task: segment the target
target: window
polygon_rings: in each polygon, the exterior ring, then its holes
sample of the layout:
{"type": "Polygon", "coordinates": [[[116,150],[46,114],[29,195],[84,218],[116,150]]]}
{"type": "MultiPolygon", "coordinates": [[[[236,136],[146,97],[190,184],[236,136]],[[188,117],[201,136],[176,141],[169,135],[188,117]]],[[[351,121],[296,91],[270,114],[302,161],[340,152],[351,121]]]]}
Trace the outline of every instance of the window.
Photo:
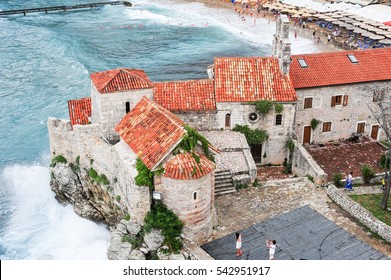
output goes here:
{"type": "Polygon", "coordinates": [[[226,114],[225,117],[225,127],[226,129],[230,129],[231,127],[231,116],[230,114],[226,114]]]}
{"type": "Polygon", "coordinates": [[[349,54],[347,55],[349,59],[351,62],[352,63],[358,63],[358,61],[354,54],[349,54]]]}
{"type": "Polygon", "coordinates": [[[348,95],[335,95],[337,96],[332,96],[331,103],[331,107],[335,107],[336,105],[340,105],[347,106],[348,104],[348,95]]]}
{"type": "Polygon", "coordinates": [[[250,122],[255,122],[257,121],[259,117],[257,113],[253,112],[254,113],[250,113],[248,117],[250,122]]]}
{"type": "Polygon", "coordinates": [[[323,122],[323,125],[322,132],[330,132],[331,130],[331,122],[323,122]]]}
{"type": "Polygon", "coordinates": [[[306,59],[300,58],[302,59],[298,59],[298,62],[302,69],[303,68],[307,68],[308,66],[308,65],[305,60],[306,59]]]}
{"type": "Polygon", "coordinates": [[[282,114],[277,114],[275,120],[275,125],[282,125],[282,114]]]}
{"type": "Polygon", "coordinates": [[[130,112],[130,102],[127,102],[125,103],[126,107],[126,114],[130,112]]]}
{"type": "Polygon", "coordinates": [[[312,106],[313,98],[311,97],[307,97],[309,98],[304,98],[304,109],[311,108],[312,108],[312,106]]]}
{"type": "Polygon", "coordinates": [[[193,200],[197,200],[197,192],[194,192],[193,195],[193,200]]]}
{"type": "Polygon", "coordinates": [[[365,131],[365,124],[363,121],[362,123],[358,123],[357,126],[357,133],[364,133],[365,131]]]}

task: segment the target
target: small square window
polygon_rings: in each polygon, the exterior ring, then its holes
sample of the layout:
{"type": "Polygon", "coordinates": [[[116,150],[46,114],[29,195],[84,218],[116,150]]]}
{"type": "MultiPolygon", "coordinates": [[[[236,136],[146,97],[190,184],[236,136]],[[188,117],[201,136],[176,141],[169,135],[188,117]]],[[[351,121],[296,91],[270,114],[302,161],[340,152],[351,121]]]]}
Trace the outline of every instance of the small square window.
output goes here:
{"type": "Polygon", "coordinates": [[[308,65],[305,60],[306,59],[301,58],[303,59],[297,59],[299,64],[302,68],[307,68],[308,66],[308,65]]]}
{"type": "Polygon", "coordinates": [[[364,122],[362,123],[358,123],[357,126],[357,133],[364,133],[365,131],[365,124],[364,122]]]}
{"type": "Polygon", "coordinates": [[[331,122],[323,122],[323,125],[322,132],[330,132],[331,130],[331,122]]]}
{"type": "Polygon", "coordinates": [[[311,97],[307,97],[309,98],[304,98],[304,109],[311,108],[312,108],[312,106],[313,98],[311,97]]]}
{"type": "Polygon", "coordinates": [[[277,114],[275,120],[275,125],[282,125],[282,114],[277,114]]]}
{"type": "Polygon", "coordinates": [[[354,54],[349,54],[347,55],[349,59],[351,62],[352,63],[358,63],[358,61],[354,54]]]}

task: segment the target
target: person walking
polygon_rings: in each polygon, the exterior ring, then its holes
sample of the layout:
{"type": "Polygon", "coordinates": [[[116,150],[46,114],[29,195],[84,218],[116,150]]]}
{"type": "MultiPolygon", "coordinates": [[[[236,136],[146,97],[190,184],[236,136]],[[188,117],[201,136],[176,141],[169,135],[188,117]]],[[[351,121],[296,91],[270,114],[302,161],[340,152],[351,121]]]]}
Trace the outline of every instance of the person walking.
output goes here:
{"type": "Polygon", "coordinates": [[[242,234],[240,232],[236,232],[235,234],[236,236],[236,248],[237,252],[236,256],[239,257],[244,253],[241,251],[242,243],[242,234]]]}
{"type": "Polygon", "coordinates": [[[353,191],[352,190],[352,178],[353,178],[352,176],[353,172],[350,172],[347,177],[345,184],[345,190],[353,191]]]}
{"type": "Polygon", "coordinates": [[[271,260],[275,260],[274,256],[275,254],[276,244],[276,240],[266,240],[266,245],[269,249],[269,259],[271,260]]]}

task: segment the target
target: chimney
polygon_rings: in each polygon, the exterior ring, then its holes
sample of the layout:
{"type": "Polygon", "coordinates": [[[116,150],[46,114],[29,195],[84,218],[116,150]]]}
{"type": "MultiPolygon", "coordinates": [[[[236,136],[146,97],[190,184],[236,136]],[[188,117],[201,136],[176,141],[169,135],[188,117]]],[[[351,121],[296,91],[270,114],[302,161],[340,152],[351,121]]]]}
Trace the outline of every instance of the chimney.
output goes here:
{"type": "Polygon", "coordinates": [[[281,15],[277,18],[276,27],[276,32],[273,36],[273,42],[272,55],[278,59],[281,72],[288,75],[291,61],[290,55],[291,51],[291,44],[289,38],[289,18],[285,15],[281,15]]]}

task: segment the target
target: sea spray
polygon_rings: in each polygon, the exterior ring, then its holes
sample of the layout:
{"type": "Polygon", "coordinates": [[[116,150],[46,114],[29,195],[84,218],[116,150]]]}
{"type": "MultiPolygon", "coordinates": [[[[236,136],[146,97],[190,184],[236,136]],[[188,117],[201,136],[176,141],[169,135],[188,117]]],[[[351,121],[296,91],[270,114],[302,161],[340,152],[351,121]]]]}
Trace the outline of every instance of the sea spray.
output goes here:
{"type": "Polygon", "coordinates": [[[9,205],[1,205],[10,211],[9,216],[1,230],[0,247],[4,251],[0,254],[0,259],[105,259],[109,240],[109,232],[106,226],[97,224],[79,217],[74,212],[71,206],[61,206],[54,197],[49,185],[50,176],[48,167],[39,164],[21,165],[6,166],[0,175],[5,184],[5,189],[0,190],[8,195],[9,205]]]}

